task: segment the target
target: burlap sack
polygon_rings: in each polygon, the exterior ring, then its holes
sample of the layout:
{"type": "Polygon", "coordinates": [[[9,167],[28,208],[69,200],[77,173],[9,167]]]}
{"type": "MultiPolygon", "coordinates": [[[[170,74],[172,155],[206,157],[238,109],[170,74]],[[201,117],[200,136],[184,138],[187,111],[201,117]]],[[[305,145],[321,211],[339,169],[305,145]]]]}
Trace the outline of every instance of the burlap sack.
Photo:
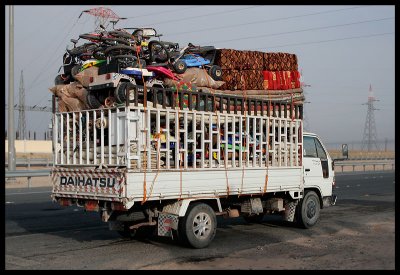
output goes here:
{"type": "Polygon", "coordinates": [[[89,86],[90,82],[90,77],[94,77],[98,75],[98,70],[100,69],[96,66],[92,66],[75,75],[75,79],[82,85],[86,88],[89,86]]]}

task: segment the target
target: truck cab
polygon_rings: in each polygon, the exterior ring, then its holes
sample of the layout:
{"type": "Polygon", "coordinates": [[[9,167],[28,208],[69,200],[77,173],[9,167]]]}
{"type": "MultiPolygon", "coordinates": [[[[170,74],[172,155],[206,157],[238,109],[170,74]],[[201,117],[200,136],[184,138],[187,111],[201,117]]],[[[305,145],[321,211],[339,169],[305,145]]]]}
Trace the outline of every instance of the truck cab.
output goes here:
{"type": "Polygon", "coordinates": [[[298,221],[302,226],[308,228],[314,225],[317,221],[319,217],[319,210],[325,207],[328,207],[336,203],[336,195],[332,193],[335,186],[334,163],[319,137],[313,133],[303,132],[303,158],[304,180],[304,193],[303,198],[298,205],[297,213],[298,221]]]}

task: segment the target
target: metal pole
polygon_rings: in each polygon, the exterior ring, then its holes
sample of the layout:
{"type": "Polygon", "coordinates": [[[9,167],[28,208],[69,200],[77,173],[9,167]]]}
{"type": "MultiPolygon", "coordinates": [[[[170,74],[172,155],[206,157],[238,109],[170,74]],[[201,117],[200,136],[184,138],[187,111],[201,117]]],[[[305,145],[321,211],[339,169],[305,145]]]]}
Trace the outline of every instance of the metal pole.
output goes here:
{"type": "Polygon", "coordinates": [[[9,83],[8,106],[8,131],[9,135],[8,140],[8,171],[15,171],[16,166],[15,163],[15,139],[14,132],[15,134],[14,127],[14,108],[13,110],[14,104],[14,15],[14,10],[12,5],[9,6],[9,73],[9,83]]]}

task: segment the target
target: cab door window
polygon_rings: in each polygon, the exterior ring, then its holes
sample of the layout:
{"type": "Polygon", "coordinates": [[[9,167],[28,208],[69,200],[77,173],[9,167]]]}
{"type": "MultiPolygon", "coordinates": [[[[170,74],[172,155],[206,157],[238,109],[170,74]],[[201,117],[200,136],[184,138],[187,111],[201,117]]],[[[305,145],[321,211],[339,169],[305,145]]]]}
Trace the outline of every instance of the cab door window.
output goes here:
{"type": "Polygon", "coordinates": [[[323,176],[324,178],[328,178],[329,176],[329,171],[327,155],[321,144],[318,139],[317,139],[313,137],[309,137],[305,136],[303,142],[304,153],[304,157],[317,158],[321,159],[321,164],[323,176]]]}

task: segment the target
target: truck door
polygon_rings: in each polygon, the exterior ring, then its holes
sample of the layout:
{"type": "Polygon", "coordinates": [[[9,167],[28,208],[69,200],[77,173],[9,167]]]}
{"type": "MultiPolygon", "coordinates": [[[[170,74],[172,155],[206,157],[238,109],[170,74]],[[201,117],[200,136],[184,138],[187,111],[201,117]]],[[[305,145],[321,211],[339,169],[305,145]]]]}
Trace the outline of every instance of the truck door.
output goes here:
{"type": "Polygon", "coordinates": [[[303,143],[304,143],[303,148],[304,148],[303,157],[304,155],[303,161],[304,171],[305,187],[316,187],[320,189],[322,196],[330,196],[332,192],[333,172],[329,170],[332,165],[331,161],[328,155],[324,149],[318,138],[311,136],[304,136],[303,143]]]}

